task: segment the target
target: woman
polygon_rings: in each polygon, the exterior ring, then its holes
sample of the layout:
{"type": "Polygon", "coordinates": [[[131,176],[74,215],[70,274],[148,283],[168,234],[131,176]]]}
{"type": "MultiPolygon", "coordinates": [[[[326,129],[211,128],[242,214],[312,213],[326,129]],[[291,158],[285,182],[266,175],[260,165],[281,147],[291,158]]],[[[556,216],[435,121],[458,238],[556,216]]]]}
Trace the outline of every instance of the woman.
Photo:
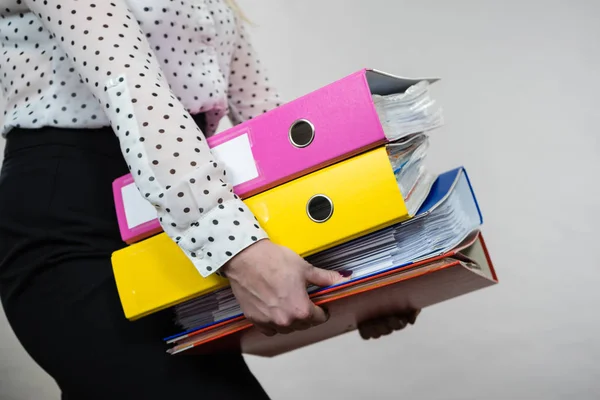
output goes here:
{"type": "MultiPolygon", "coordinates": [[[[111,194],[111,181],[131,170],[140,191],[156,209],[165,232],[178,244],[201,274],[225,273],[246,316],[265,334],[287,333],[326,321],[326,313],[308,299],[305,284],[331,285],[347,277],[311,266],[290,250],[272,243],[243,202],[233,193],[222,165],[214,161],[205,139],[216,132],[219,121],[227,115],[235,124],[278,106],[279,98],[263,71],[234,8],[219,0],[108,0],[0,0],[3,52],[0,64],[1,83],[5,104],[3,133],[7,139],[0,183],[0,292],[5,312],[16,335],[34,360],[55,379],[66,399],[146,398],[157,399],[196,396],[206,399],[268,398],[238,353],[211,357],[172,357],[166,354],[161,337],[173,331],[172,316],[168,310],[131,323],[123,317],[111,268],[111,253],[124,246],[119,236],[111,194]]],[[[403,327],[416,315],[399,317],[361,329],[363,337],[378,336],[403,327]]]]}

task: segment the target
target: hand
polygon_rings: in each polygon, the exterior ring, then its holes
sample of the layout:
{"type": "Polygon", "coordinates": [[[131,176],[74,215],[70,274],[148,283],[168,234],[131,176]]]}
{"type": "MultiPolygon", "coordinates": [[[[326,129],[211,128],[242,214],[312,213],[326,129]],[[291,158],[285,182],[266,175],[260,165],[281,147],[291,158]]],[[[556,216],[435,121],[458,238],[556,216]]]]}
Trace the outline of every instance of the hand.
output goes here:
{"type": "Polygon", "coordinates": [[[416,321],[418,315],[420,314],[421,310],[419,309],[400,314],[378,318],[361,323],[358,327],[359,332],[362,338],[366,340],[373,338],[376,339],[382,336],[387,335],[397,330],[402,330],[409,324],[413,325],[416,321]]]}
{"type": "Polygon", "coordinates": [[[314,267],[290,249],[275,244],[265,239],[254,244],[245,249],[223,266],[223,270],[230,282],[230,286],[246,317],[263,333],[269,336],[279,333],[287,333],[308,328],[325,322],[328,318],[326,312],[311,301],[307,291],[307,283],[323,287],[333,285],[348,279],[340,273],[314,267]]]}

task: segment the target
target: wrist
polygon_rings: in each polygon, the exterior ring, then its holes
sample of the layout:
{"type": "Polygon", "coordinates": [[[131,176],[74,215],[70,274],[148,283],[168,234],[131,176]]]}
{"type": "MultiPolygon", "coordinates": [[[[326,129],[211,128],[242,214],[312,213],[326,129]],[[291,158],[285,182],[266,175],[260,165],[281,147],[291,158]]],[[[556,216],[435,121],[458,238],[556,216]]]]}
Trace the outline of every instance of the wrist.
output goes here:
{"type": "Polygon", "coordinates": [[[235,279],[239,274],[248,269],[251,264],[252,253],[256,251],[260,251],[259,248],[263,247],[270,239],[265,238],[253,243],[237,254],[233,257],[218,270],[221,276],[227,277],[229,279],[235,279]]]}

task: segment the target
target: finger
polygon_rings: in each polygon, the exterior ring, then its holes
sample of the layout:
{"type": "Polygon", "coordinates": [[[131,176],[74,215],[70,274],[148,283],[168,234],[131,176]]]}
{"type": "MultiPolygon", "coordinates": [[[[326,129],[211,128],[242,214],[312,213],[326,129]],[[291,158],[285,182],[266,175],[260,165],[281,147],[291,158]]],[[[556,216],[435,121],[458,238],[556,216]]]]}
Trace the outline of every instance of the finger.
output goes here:
{"type": "Polygon", "coordinates": [[[363,333],[364,337],[372,338],[373,339],[377,339],[392,332],[391,328],[387,327],[385,323],[381,323],[381,321],[375,320],[376,321],[371,321],[364,324],[362,328],[363,333]]]}
{"type": "Polygon", "coordinates": [[[390,329],[395,330],[401,330],[405,328],[408,323],[408,319],[407,318],[403,318],[396,316],[390,316],[385,319],[387,325],[390,329]]]}
{"type": "Polygon", "coordinates": [[[360,325],[358,328],[361,338],[365,340],[369,340],[371,337],[368,327],[364,325],[360,325]]]}
{"type": "Polygon", "coordinates": [[[373,326],[370,330],[370,337],[373,339],[377,339],[381,337],[381,335],[377,330],[375,326],[373,326]]]}
{"type": "Polygon", "coordinates": [[[315,267],[311,265],[308,269],[306,275],[306,280],[310,283],[321,287],[325,287],[332,286],[345,281],[350,280],[351,272],[344,271],[338,272],[315,267]]]}
{"type": "Polygon", "coordinates": [[[278,334],[288,334],[293,332],[294,330],[295,329],[291,326],[275,326],[274,328],[278,334]]]}
{"type": "Polygon", "coordinates": [[[382,322],[374,324],[374,329],[375,333],[379,336],[376,337],[384,336],[389,334],[393,331],[385,322],[382,322]]]}
{"type": "Polygon", "coordinates": [[[417,309],[419,310],[415,310],[409,315],[408,319],[408,323],[411,323],[409,324],[414,325],[418,316],[421,312],[421,309],[417,309]]]}
{"type": "Polygon", "coordinates": [[[298,321],[293,325],[293,329],[297,331],[307,330],[308,329],[314,325],[307,321],[298,321]]]}
{"type": "Polygon", "coordinates": [[[310,320],[308,322],[313,326],[319,325],[326,322],[329,318],[329,313],[324,309],[318,306],[313,304],[313,309],[310,320]]]}
{"type": "Polygon", "coordinates": [[[278,333],[283,334],[288,334],[297,331],[307,330],[313,326],[319,325],[321,323],[314,323],[310,320],[298,320],[288,326],[274,326],[278,333]]]}
{"type": "Polygon", "coordinates": [[[255,324],[255,326],[259,331],[260,332],[266,336],[270,336],[269,337],[273,336],[277,334],[277,331],[273,328],[270,326],[266,324],[255,324]]]}
{"type": "Polygon", "coordinates": [[[368,340],[372,338],[376,335],[376,333],[372,324],[368,322],[367,323],[363,323],[358,326],[359,332],[362,338],[366,340],[368,340]]]}

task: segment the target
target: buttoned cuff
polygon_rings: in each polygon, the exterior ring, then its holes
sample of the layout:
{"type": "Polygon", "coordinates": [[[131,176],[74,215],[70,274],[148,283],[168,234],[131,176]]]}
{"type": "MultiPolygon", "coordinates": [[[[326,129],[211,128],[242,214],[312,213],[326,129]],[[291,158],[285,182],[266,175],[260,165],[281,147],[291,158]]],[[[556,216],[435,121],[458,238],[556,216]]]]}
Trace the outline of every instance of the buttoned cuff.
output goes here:
{"type": "Polygon", "coordinates": [[[234,199],[220,204],[205,215],[182,235],[177,242],[179,246],[192,262],[202,276],[206,277],[216,272],[233,257],[251,245],[262,239],[268,238],[267,234],[260,226],[254,216],[242,200],[234,199]]]}

